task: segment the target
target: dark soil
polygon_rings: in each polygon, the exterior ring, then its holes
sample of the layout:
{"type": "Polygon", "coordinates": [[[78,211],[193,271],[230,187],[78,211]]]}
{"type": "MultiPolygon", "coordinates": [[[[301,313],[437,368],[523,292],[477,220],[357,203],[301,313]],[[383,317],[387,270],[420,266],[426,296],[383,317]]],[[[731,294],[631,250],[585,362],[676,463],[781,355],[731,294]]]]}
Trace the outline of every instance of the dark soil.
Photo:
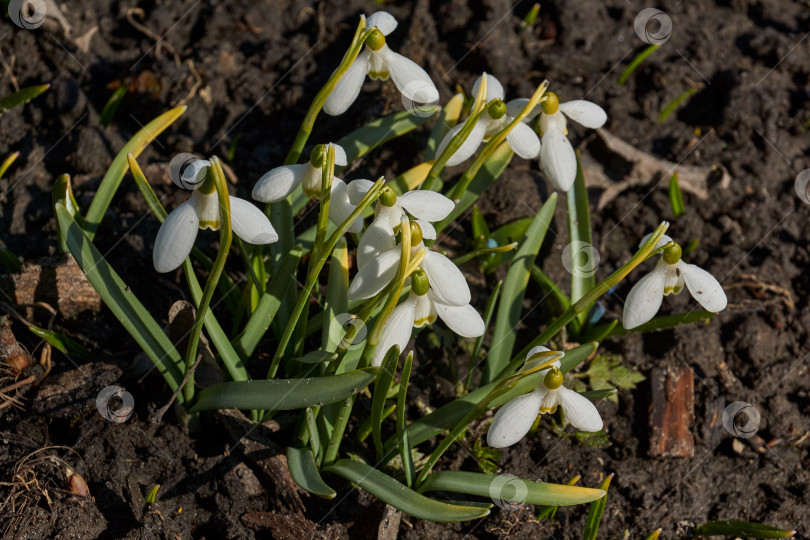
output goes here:
{"type": "MultiPolygon", "coordinates": [[[[659,6],[672,18],[674,34],[622,87],[616,80],[631,59],[646,46],[633,32],[633,19],[645,5],[623,0],[544,2],[536,27],[519,35],[513,30],[532,4],[503,0],[420,2],[384,6],[401,21],[391,46],[426,66],[446,100],[459,84],[468,89],[483,69],[502,81],[509,97],[527,96],[544,77],[563,101],[585,97],[606,108],[608,130],[642,150],[677,163],[726,166],[733,179],[727,188],[711,184],[706,201],[686,194],[686,215],[674,221],[664,179],[628,189],[592,217],[601,263],[596,278],[605,277],[632,254],[640,237],[664,219],[672,220],[670,236],[699,244],[689,259],[719,278],[729,297],[729,308],[709,323],[610,341],[602,345],[647,376],[654,367],[690,365],[695,372],[694,458],[658,458],[649,456],[649,382],[599,404],[610,446],[595,449],[554,434],[547,418],[537,432],[502,454],[503,473],[563,483],[580,473],[580,485],[594,486],[614,472],[600,535],[606,538],[643,538],[660,526],[663,538],[689,538],[693,526],[715,518],[760,521],[810,534],[810,408],[808,368],[810,208],[794,192],[794,177],[810,165],[810,39],[810,12],[806,3],[786,1],[666,2],[659,6]],[[711,417],[733,400],[752,403],[763,415],[757,439],[733,439],[711,417]],[[663,123],[658,112],[695,82],[704,86],[663,123]]],[[[280,164],[313,97],[340,60],[359,15],[383,7],[375,2],[119,2],[79,0],[61,6],[72,29],[70,38],[51,20],[35,32],[20,29],[7,19],[0,27],[0,96],[22,86],[51,82],[48,93],[0,117],[0,158],[18,150],[22,156],[1,182],[0,229],[5,246],[28,262],[57,252],[50,188],[58,174],[70,173],[80,205],[86,209],[107,167],[126,140],[151,119],[187,97],[196,80],[188,60],[202,79],[185,115],[138,158],[168,208],[184,199],[165,174],[165,165],[177,151],[224,155],[238,136],[232,168],[240,180],[233,189],[246,198],[261,173],[280,164]],[[111,126],[100,127],[100,112],[113,90],[123,84],[131,87],[111,126]],[[131,16],[162,39],[159,43],[127,22],[127,10],[138,7],[146,14],[131,16]],[[97,27],[84,52],[74,40],[97,27]]],[[[216,420],[188,428],[172,413],[157,427],[149,419],[170,395],[158,374],[131,374],[138,348],[108,311],[55,322],[92,351],[89,385],[47,409],[33,391],[23,408],[0,419],[0,482],[10,482],[12,468],[27,454],[46,446],[64,446],[41,452],[64,460],[84,477],[94,498],[85,501],[67,493],[64,478],[47,459],[33,469],[41,485],[0,509],[0,525],[11,538],[320,538],[375,537],[384,505],[344,485],[333,503],[305,497],[302,517],[249,462],[216,420]],[[116,372],[114,379],[135,396],[135,415],[125,423],[106,422],[93,409],[103,362],[116,372]],[[154,484],[161,484],[157,505],[147,506],[142,499],[154,484]]],[[[188,297],[179,273],[155,278],[150,253],[158,226],[130,179],[126,179],[95,243],[152,313],[163,322],[172,302],[188,297]]],[[[513,513],[495,508],[489,517],[474,523],[439,525],[404,517],[398,532],[402,538],[581,538],[587,506],[562,508],[554,521],[535,522],[531,506],[513,513]]],[[[551,191],[536,163],[518,159],[481,201],[481,209],[494,225],[534,214],[551,191]]],[[[311,142],[334,140],[370,119],[402,107],[392,84],[367,83],[366,90],[343,117],[320,117],[311,142]]],[[[424,130],[411,134],[364,159],[347,177],[393,176],[419,162],[424,130]]],[[[422,402],[434,408],[452,399],[451,372],[422,335],[417,341],[417,384],[422,402]]],[[[561,204],[542,266],[554,280],[568,282],[558,255],[567,242],[561,204]]],[[[637,274],[604,299],[609,317],[620,316],[622,302],[637,274]]],[[[74,361],[57,352],[46,386],[75,371],[74,361]]],[[[539,315],[525,320],[517,346],[527,343],[548,320],[539,315]]],[[[466,452],[450,452],[439,466],[476,470],[466,452]]],[[[665,313],[693,310],[695,303],[684,294],[664,300],[665,313]]],[[[467,266],[478,289],[473,304],[483,309],[489,289],[472,264],[467,266]]],[[[592,134],[572,127],[589,159],[592,134]]],[[[16,337],[31,349],[38,343],[15,323],[16,337]]],[[[527,308],[544,297],[532,282],[527,292],[527,308]]],[[[280,417],[279,446],[285,446],[290,422],[280,417]]],[[[259,372],[268,360],[260,357],[251,368],[259,372]]],[[[45,325],[48,314],[35,312],[35,321],[45,325]]],[[[0,505],[10,488],[0,483],[0,505]]]]}

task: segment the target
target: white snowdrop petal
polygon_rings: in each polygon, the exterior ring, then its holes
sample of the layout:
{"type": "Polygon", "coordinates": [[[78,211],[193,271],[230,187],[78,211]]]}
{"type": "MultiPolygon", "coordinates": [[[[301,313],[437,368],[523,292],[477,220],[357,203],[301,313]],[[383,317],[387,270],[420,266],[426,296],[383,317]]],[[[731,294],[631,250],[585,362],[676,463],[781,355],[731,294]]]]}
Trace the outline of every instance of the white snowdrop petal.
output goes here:
{"type": "MultiPolygon", "coordinates": [[[[356,205],[351,204],[348,194],[348,185],[339,178],[334,177],[332,182],[329,209],[329,219],[336,225],[340,225],[347,220],[355,209],[356,205]]],[[[360,233],[363,229],[363,221],[362,216],[358,216],[350,226],[347,232],[356,233],[360,233]]]]}
{"type": "Polygon", "coordinates": [[[582,431],[591,432],[596,432],[602,429],[603,423],[598,411],[594,404],[588,399],[577,392],[561,386],[557,390],[559,402],[567,418],[573,426],[582,431]]]}
{"type": "Polygon", "coordinates": [[[395,30],[398,24],[394,16],[384,11],[378,11],[367,17],[366,22],[366,29],[377,27],[385,37],[395,30]]]}
{"type": "Polygon", "coordinates": [[[413,327],[421,327],[433,323],[436,319],[437,315],[433,300],[431,299],[429,294],[419,296],[412,292],[411,292],[409,297],[415,297],[416,301],[413,323],[413,327]]]}
{"type": "MultiPolygon", "coordinates": [[[[487,93],[486,102],[488,103],[496,98],[503,100],[505,95],[504,90],[500,82],[495,77],[488,73],[484,73],[487,77],[487,93]]],[[[472,89],[471,97],[474,98],[478,95],[483,76],[484,75],[477,77],[472,89]]]]}
{"type": "Polygon", "coordinates": [[[428,240],[435,240],[437,237],[437,233],[434,227],[430,222],[423,220],[417,219],[416,222],[420,227],[422,234],[423,239],[428,240]]]}
{"type": "Polygon", "coordinates": [[[565,192],[569,191],[575,180],[577,167],[576,162],[576,156],[573,148],[568,139],[560,130],[555,128],[544,133],[540,152],[541,162],[545,173],[556,187],[565,192]]]}
{"type": "Polygon", "coordinates": [[[425,70],[410,59],[392,51],[386,45],[379,51],[383,56],[387,65],[390,77],[402,95],[413,103],[422,104],[437,103],[439,98],[439,92],[425,70]]]}
{"type": "Polygon", "coordinates": [[[415,190],[406,193],[398,198],[397,201],[406,211],[418,219],[433,222],[439,221],[447,217],[454,208],[455,204],[452,200],[441,194],[430,190],[415,190]]]}
{"type": "Polygon", "coordinates": [[[416,302],[414,295],[410,295],[406,301],[396,307],[386,323],[381,333],[380,339],[375,349],[371,363],[374,366],[380,366],[387,352],[392,346],[397,345],[401,354],[406,347],[413,331],[413,325],[416,302]]]}
{"type": "Polygon", "coordinates": [[[298,185],[300,185],[304,177],[310,168],[308,164],[297,164],[277,167],[264,174],[255,185],[252,192],[252,198],[261,202],[275,202],[283,199],[293,192],[298,185]]]}
{"type": "Polygon", "coordinates": [[[584,100],[574,100],[559,105],[559,110],[571,119],[588,128],[596,129],[602,127],[605,123],[607,119],[606,112],[599,106],[591,102],[584,100]]]}
{"type": "Polygon", "coordinates": [[[481,336],[485,330],[485,324],[480,314],[471,305],[467,304],[463,306],[453,306],[442,303],[436,299],[433,303],[436,312],[443,322],[454,332],[460,336],[470,338],[481,336]]]}
{"type": "Polygon", "coordinates": [[[545,392],[541,389],[537,389],[529,393],[511,400],[499,409],[495,415],[487,434],[487,444],[494,448],[502,448],[510,446],[518,442],[528,433],[536,418],[545,392]]]}
{"type": "MultiPolygon", "coordinates": [[[[518,116],[530,101],[528,98],[517,98],[507,102],[506,105],[507,116],[514,118],[518,116]]],[[[541,105],[537,105],[523,120],[523,122],[530,122],[538,116],[542,111],[541,105]]]]}
{"type": "Polygon", "coordinates": [[[339,115],[346,111],[357,98],[361,90],[363,82],[368,72],[370,51],[364,49],[355,60],[338,81],[324,104],[323,109],[327,114],[334,116],[339,115]]]}
{"type": "MultiPolygon", "coordinates": [[[[446,166],[455,166],[463,162],[472,157],[483,141],[486,131],[486,123],[479,120],[472,129],[467,138],[453,155],[446,162],[446,166]]],[[[462,128],[466,121],[456,126],[446,135],[437,151],[436,156],[440,156],[445,147],[449,144],[452,139],[462,128]]]]}
{"type": "Polygon", "coordinates": [[[390,225],[388,214],[377,216],[363,234],[358,244],[357,255],[358,268],[363,268],[368,262],[373,260],[382,253],[390,250],[395,247],[396,241],[394,232],[390,225]]]}
{"type": "Polygon", "coordinates": [[[519,156],[525,159],[533,159],[537,157],[540,151],[541,143],[536,133],[529,125],[522,123],[518,123],[507,135],[507,141],[514,152],[519,156]]]}
{"type": "Polygon", "coordinates": [[[622,323],[625,329],[631,329],[639,326],[651,320],[659,310],[663,299],[666,274],[665,268],[657,265],[654,270],[646,275],[633,286],[626,300],[623,311],[622,323]]]}
{"type": "MultiPolygon", "coordinates": [[[[659,240],[654,249],[660,248],[673,240],[668,235],[664,234],[659,240]]],[[[639,244],[639,249],[649,240],[653,233],[647,233],[641,240],[639,244]]]]}
{"type": "Polygon", "coordinates": [[[470,303],[471,295],[469,287],[462,273],[450,259],[436,252],[429,251],[420,265],[428,276],[430,287],[435,293],[440,301],[447,304],[458,306],[462,306],[470,303]]]}
{"type": "Polygon", "coordinates": [[[347,156],[345,151],[343,147],[339,145],[334,143],[329,143],[334,146],[335,152],[335,166],[347,166],[347,156]]]}
{"type": "Polygon", "coordinates": [[[245,241],[251,244],[258,245],[274,243],[278,240],[278,236],[267,216],[258,208],[246,200],[236,197],[230,196],[231,226],[234,233],[245,241]]]}
{"type": "Polygon", "coordinates": [[[350,182],[348,185],[348,189],[347,193],[349,198],[350,203],[356,206],[360,203],[372,186],[373,186],[374,182],[364,179],[358,179],[350,182]]]}
{"type": "Polygon", "coordinates": [[[691,294],[707,311],[718,312],[726,308],[727,304],[727,298],[720,283],[708,272],[693,264],[684,264],[680,266],[687,287],[691,294]]]}
{"type": "Polygon", "coordinates": [[[360,300],[369,298],[380,292],[395,277],[400,258],[401,252],[399,247],[395,247],[372,258],[360,267],[348,290],[348,298],[351,300],[360,300]]]}
{"type": "Polygon", "coordinates": [[[155,242],[153,254],[153,261],[156,271],[162,273],[171,271],[180,266],[189,254],[193,246],[199,227],[199,220],[195,207],[188,201],[179,206],[169,214],[159,229],[155,242]]]}

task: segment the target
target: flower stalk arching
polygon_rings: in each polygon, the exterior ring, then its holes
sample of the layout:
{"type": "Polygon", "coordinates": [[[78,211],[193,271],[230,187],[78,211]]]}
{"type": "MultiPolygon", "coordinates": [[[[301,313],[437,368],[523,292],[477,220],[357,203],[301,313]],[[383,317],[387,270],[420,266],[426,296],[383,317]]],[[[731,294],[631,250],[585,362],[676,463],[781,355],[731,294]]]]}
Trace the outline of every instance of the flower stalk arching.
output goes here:
{"type": "Polygon", "coordinates": [[[320,258],[320,255],[326,235],[329,221],[329,209],[332,183],[334,178],[335,160],[335,148],[333,144],[326,145],[327,150],[325,158],[325,162],[322,168],[322,182],[320,200],[320,208],[317,225],[315,240],[311,251],[310,266],[311,271],[313,262],[320,258]]]}
{"type": "Polygon", "coordinates": [[[306,281],[303,288],[298,297],[292,313],[286,325],[268,370],[267,379],[272,379],[276,374],[281,361],[292,336],[294,330],[314,287],[317,282],[319,273],[338,241],[348,230],[352,223],[370,206],[379,198],[381,190],[385,184],[384,178],[380,177],[372,186],[352,213],[324,243],[323,247],[308,271],[306,281]]]}
{"type": "Polygon", "coordinates": [[[573,304],[547,327],[544,331],[528,344],[524,348],[501,373],[510,373],[518,367],[531,348],[546,343],[578,315],[588,309],[601,296],[617,285],[623,279],[635,268],[649,257],[655,251],[664,247],[656,249],[656,245],[669,227],[669,223],[664,220],[655,230],[647,241],[628,262],[589,291],[579,300],[573,304]]]}
{"type": "Polygon", "coordinates": [[[556,351],[545,351],[532,356],[528,361],[541,360],[537,364],[510,375],[499,381],[491,391],[469,411],[467,415],[449,432],[428,458],[417,478],[415,483],[417,487],[424,483],[433,468],[444,453],[461,434],[471,422],[482,415],[488,410],[489,404],[500,396],[508,392],[523,378],[550,367],[560,356],[556,351]]]}
{"type": "Polygon", "coordinates": [[[356,59],[366,41],[375,29],[366,30],[366,20],[363,15],[357,27],[351,44],[341,63],[336,70],[330,77],[318,93],[310,106],[293,143],[284,161],[284,165],[291,165],[297,162],[310,135],[316,119],[328,97],[337,83],[356,59]]]}

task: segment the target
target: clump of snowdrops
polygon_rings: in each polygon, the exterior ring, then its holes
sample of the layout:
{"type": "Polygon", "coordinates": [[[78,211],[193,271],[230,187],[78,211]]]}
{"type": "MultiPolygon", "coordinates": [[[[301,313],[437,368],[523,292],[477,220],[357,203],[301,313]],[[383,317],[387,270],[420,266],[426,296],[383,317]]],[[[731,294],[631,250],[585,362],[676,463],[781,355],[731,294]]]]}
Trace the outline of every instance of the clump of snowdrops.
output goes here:
{"type": "MultiPolygon", "coordinates": [[[[588,195],[569,136],[571,124],[600,128],[608,117],[594,102],[558,98],[548,81],[541,81],[532,95],[507,100],[501,82],[484,72],[467,95],[458,94],[439,107],[439,92],[424,69],[388,47],[398,22],[384,11],[361,19],[343,60],[315,98],[284,163],[270,169],[252,186],[252,201],[229,195],[222,161],[216,156],[175,155],[168,171],[176,186],[189,192],[188,200],[168,212],[157,198],[135,159],[147,143],[185,112],[183,107],[168,111],[145,127],[117,156],[86,213],[80,210],[67,181],[58,182],[53,194],[61,246],[70,251],[111,310],[148,355],[169,386],[181,416],[225,408],[243,410],[256,423],[285,411],[299,411],[298,428],[285,440],[291,477],[307,492],[334,499],[342,477],[410,515],[436,521],[462,521],[487,516],[493,503],[509,498],[491,472],[444,470],[441,458],[454,442],[468,440],[471,427],[489,424],[485,444],[496,449],[514,445],[534,429],[568,425],[583,432],[599,432],[604,426],[596,403],[616,390],[577,391],[565,375],[595,356],[598,342],[629,331],[644,332],[708,318],[727,306],[722,288],[709,273],[682,260],[682,248],[666,235],[666,221],[642,239],[637,252],[599,283],[592,272],[572,272],[570,294],[565,293],[535,264],[560,196],[566,199],[570,240],[591,243],[588,195]],[[161,225],[153,246],[154,273],[174,272],[181,267],[197,311],[186,348],[179,351],[93,244],[101,219],[128,170],[161,225]],[[499,177],[515,157],[537,161],[555,191],[532,218],[491,231],[475,205],[478,196],[499,177]],[[422,392],[410,382],[415,359],[408,347],[415,335],[440,328],[456,337],[440,354],[451,359],[458,348],[470,357],[467,371],[457,374],[457,399],[420,417],[408,407],[408,396],[422,392]],[[320,111],[336,116],[363,105],[362,88],[367,76],[397,86],[405,110],[308,146],[310,134],[320,111]],[[425,161],[391,178],[344,178],[346,167],[396,137],[432,124],[425,132],[425,161]],[[517,337],[526,286],[531,276],[550,295],[549,311],[557,313],[537,335],[517,337]],[[623,323],[603,320],[597,300],[650,258],[658,258],[657,266],[634,285],[624,306],[623,323]],[[204,331],[227,381],[199,389],[194,380],[204,331]],[[460,265],[477,263],[489,274],[499,265],[507,268],[504,281],[474,297],[460,265]],[[665,295],[680,293],[685,286],[704,309],[681,316],[656,317],[665,295]],[[462,251],[451,256],[442,249],[442,236],[452,222],[471,214],[473,231],[462,251]],[[194,245],[198,235],[218,230],[219,244],[213,259],[194,245]],[[364,452],[348,454],[342,444],[351,435],[366,443],[364,452]],[[296,228],[296,217],[311,210],[318,213],[309,229],[296,228]],[[459,178],[447,172],[446,166],[466,166],[459,178]],[[243,272],[225,271],[229,257],[243,272]]],[[[605,490],[521,479],[521,502],[553,507],[601,500],[605,490]]],[[[581,264],[574,251],[570,265],[581,264]]],[[[481,440],[473,446],[484,455],[481,440]]]]}

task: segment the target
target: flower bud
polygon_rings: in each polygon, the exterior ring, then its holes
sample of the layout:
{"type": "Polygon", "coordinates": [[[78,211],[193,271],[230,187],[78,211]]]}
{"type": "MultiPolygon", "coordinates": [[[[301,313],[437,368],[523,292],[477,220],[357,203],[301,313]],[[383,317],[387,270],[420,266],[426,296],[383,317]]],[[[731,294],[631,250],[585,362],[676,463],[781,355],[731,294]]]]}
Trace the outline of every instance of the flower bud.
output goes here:
{"type": "Polygon", "coordinates": [[[669,242],[665,247],[663,253],[663,258],[666,263],[672,265],[676,264],[681,258],[682,254],[682,249],[679,244],[673,242],[669,242]]]}
{"type": "Polygon", "coordinates": [[[488,106],[487,111],[489,115],[492,119],[497,120],[503,117],[506,113],[506,106],[504,102],[500,99],[494,99],[488,106]]]}
{"type": "Polygon", "coordinates": [[[386,42],[385,37],[381,31],[375,27],[367,39],[366,43],[371,51],[378,51],[384,46],[386,42]]]}
{"type": "Polygon", "coordinates": [[[424,271],[419,267],[411,276],[411,284],[412,290],[417,296],[422,296],[428,293],[429,287],[429,281],[428,277],[424,271]]]}

